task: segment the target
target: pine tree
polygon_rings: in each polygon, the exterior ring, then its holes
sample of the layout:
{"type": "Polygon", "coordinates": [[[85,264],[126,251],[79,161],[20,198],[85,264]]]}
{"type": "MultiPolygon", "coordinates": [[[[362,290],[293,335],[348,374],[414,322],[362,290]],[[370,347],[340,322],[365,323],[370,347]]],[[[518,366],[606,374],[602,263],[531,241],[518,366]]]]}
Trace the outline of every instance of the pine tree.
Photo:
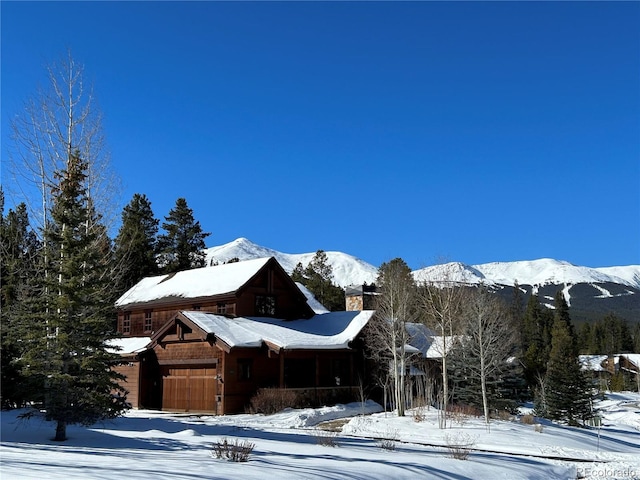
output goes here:
{"type": "Polygon", "coordinates": [[[570,327],[571,323],[567,308],[563,304],[564,297],[556,295],[556,312],[552,332],[552,344],[546,377],[546,416],[551,419],[567,421],[571,425],[577,425],[589,417],[591,408],[591,397],[589,380],[581,368],[576,349],[576,343],[570,327]]]}
{"type": "Polygon", "coordinates": [[[523,319],[521,335],[525,381],[530,388],[535,389],[539,378],[544,375],[549,357],[549,353],[551,346],[551,327],[553,316],[543,306],[542,308],[536,295],[530,295],[523,319]]]}
{"type": "Polygon", "coordinates": [[[306,268],[302,269],[302,263],[298,264],[292,273],[292,279],[301,283],[312,293],[319,302],[331,311],[336,311],[343,310],[345,305],[345,293],[343,289],[338,286],[333,284],[333,270],[326,254],[323,250],[318,250],[306,268]]]}
{"type": "Polygon", "coordinates": [[[211,234],[203,232],[199,221],[195,221],[192,209],[188,207],[186,199],[178,198],[175,206],[169,213],[161,227],[167,232],[158,237],[158,242],[162,266],[165,273],[170,273],[193,268],[204,267],[206,259],[204,251],[206,247],[204,239],[211,234]]]}
{"type": "Polygon", "coordinates": [[[37,296],[38,292],[32,291],[31,287],[36,280],[38,275],[37,266],[40,244],[35,233],[30,226],[25,203],[19,204],[14,211],[10,209],[6,217],[4,217],[2,192],[0,188],[0,315],[0,342],[1,404],[2,408],[11,408],[23,406],[25,401],[25,380],[20,372],[21,368],[22,346],[20,326],[23,308],[30,296],[37,296]]]}
{"type": "Polygon", "coordinates": [[[66,440],[66,425],[76,423],[88,425],[102,419],[114,417],[121,413],[126,406],[124,391],[116,382],[120,377],[111,368],[118,360],[117,355],[109,351],[107,342],[115,336],[111,323],[113,313],[111,299],[109,257],[104,255],[106,229],[100,223],[100,218],[93,209],[86,188],[87,164],[76,151],[70,154],[66,169],[55,174],[58,182],[54,192],[50,223],[45,228],[46,261],[42,304],[32,317],[25,332],[24,373],[33,383],[42,389],[46,419],[56,422],[56,441],[66,440]]]}
{"type": "Polygon", "coordinates": [[[157,261],[157,238],[159,221],[154,216],[149,199],[143,194],[136,193],[122,212],[122,224],[115,241],[115,260],[121,272],[116,292],[121,295],[144,277],[156,275],[160,272],[157,261]]]}

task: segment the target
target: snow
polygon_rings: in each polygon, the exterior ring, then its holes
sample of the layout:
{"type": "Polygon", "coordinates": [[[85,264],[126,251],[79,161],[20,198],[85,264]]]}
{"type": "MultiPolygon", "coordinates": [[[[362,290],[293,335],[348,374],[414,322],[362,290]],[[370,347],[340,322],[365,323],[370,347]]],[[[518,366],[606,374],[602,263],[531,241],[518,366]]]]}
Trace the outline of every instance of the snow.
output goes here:
{"type": "Polygon", "coordinates": [[[323,305],[314,297],[313,293],[308,290],[305,286],[298,282],[295,282],[297,286],[307,299],[307,303],[312,309],[316,314],[324,314],[330,311],[323,305]]]}
{"type": "Polygon", "coordinates": [[[580,355],[579,358],[580,363],[583,370],[588,370],[596,372],[607,371],[601,364],[608,358],[607,355],[580,355]]]}
{"type": "Polygon", "coordinates": [[[122,307],[126,305],[139,304],[161,299],[186,298],[197,298],[222,294],[236,291],[241,287],[267,263],[268,257],[203,268],[191,269],[172,274],[144,278],[119,298],[115,303],[116,307],[122,307]]]}
{"type": "MultiPolygon", "coordinates": [[[[573,265],[565,261],[544,258],[535,260],[508,262],[494,262],[476,265],[469,265],[459,262],[431,266],[413,271],[414,277],[418,280],[442,280],[447,276],[449,280],[474,284],[482,283],[487,285],[498,284],[512,286],[516,281],[523,285],[598,283],[610,282],[640,288],[640,265],[604,267],[593,268],[573,265]]],[[[299,261],[305,267],[316,253],[288,254],[257,245],[245,238],[239,238],[229,243],[207,249],[207,264],[221,263],[235,257],[243,260],[274,256],[287,272],[291,273],[299,261]]],[[[332,266],[334,283],[342,287],[375,283],[378,272],[378,268],[344,252],[326,252],[329,264],[332,266]]]]}
{"type": "Polygon", "coordinates": [[[118,353],[122,355],[137,353],[144,351],[151,342],[151,337],[128,337],[126,338],[120,338],[111,340],[107,342],[110,351],[118,353]]]}
{"type": "MultiPolygon", "coordinates": [[[[310,253],[294,254],[284,253],[268,248],[257,245],[246,238],[240,238],[223,245],[209,248],[206,252],[207,256],[207,265],[224,262],[236,257],[242,260],[259,258],[272,255],[286,271],[290,274],[299,262],[306,268],[317,252],[310,253]]],[[[333,275],[333,282],[337,285],[343,287],[360,284],[375,282],[378,272],[378,268],[350,255],[340,252],[326,251],[327,258],[332,267],[333,275]]]]}
{"type": "Polygon", "coordinates": [[[21,411],[3,411],[0,473],[2,480],[83,480],[125,478],[132,480],[155,478],[162,480],[229,479],[264,480],[265,476],[280,479],[393,480],[418,479],[468,479],[543,480],[554,479],[623,480],[640,479],[640,394],[625,392],[607,394],[606,399],[597,403],[603,419],[601,428],[575,428],[544,421],[532,426],[519,421],[495,420],[487,427],[480,419],[468,417],[450,422],[447,429],[438,429],[437,409],[410,410],[405,418],[382,412],[379,406],[371,401],[316,409],[289,409],[274,415],[242,415],[210,416],[132,410],[123,417],[89,427],[69,426],[67,442],[53,442],[54,425],[40,420],[21,421],[17,418],[21,411]],[[211,453],[212,445],[224,439],[253,442],[254,448],[246,463],[237,463],[215,458],[211,453]],[[466,461],[451,458],[448,446],[460,440],[471,440],[473,450],[466,461]],[[333,421],[334,431],[327,431],[324,421],[333,421]],[[393,450],[381,448],[383,438],[393,450]]]}
{"type": "Polygon", "coordinates": [[[195,311],[186,311],[180,312],[206,332],[214,335],[231,347],[260,347],[264,342],[282,349],[348,349],[349,345],[371,318],[374,312],[370,311],[353,311],[331,312],[315,316],[310,319],[298,320],[284,320],[261,317],[252,318],[240,317],[231,318],[210,313],[195,311]]]}

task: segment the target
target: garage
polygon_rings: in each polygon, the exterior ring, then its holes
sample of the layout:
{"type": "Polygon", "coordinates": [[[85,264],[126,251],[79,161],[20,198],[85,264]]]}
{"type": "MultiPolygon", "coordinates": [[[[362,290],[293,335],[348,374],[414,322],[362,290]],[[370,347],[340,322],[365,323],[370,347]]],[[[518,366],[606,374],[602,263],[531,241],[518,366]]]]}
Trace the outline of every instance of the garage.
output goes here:
{"type": "Polygon", "coordinates": [[[162,373],[162,409],[172,411],[199,412],[216,412],[216,399],[217,391],[216,368],[214,364],[209,366],[162,366],[162,373]]]}

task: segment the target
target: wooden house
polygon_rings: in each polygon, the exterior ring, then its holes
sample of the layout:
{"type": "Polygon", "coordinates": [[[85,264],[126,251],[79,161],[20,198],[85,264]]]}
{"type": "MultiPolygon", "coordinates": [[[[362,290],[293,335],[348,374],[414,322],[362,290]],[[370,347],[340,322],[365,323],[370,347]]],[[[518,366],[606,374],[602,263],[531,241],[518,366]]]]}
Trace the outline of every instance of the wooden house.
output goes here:
{"type": "Polygon", "coordinates": [[[363,365],[358,336],[374,312],[339,312],[315,314],[306,297],[273,257],[197,269],[143,279],[117,301],[119,330],[124,339],[140,337],[146,339],[146,348],[129,354],[127,365],[118,369],[128,377],[129,398],[134,407],[221,414],[242,412],[258,389],[264,387],[290,388],[318,398],[353,390],[363,365]]]}

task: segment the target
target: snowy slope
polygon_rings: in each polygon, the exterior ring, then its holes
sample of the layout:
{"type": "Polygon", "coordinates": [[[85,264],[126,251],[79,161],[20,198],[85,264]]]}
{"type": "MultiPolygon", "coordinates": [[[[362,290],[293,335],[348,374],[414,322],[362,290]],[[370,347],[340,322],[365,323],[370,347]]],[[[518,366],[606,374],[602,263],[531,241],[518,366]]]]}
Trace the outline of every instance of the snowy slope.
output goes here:
{"type": "Polygon", "coordinates": [[[532,285],[594,283],[613,283],[640,288],[640,266],[595,268],[576,266],[564,261],[549,259],[539,259],[530,261],[496,262],[470,266],[456,262],[428,267],[414,272],[415,278],[421,280],[437,280],[448,279],[454,281],[474,284],[478,283],[512,285],[516,282],[521,285],[532,285]]]}
{"type": "MultiPolygon", "coordinates": [[[[207,265],[225,262],[235,257],[243,260],[273,256],[287,272],[291,273],[299,262],[306,267],[316,253],[291,254],[284,253],[257,245],[246,238],[239,238],[229,243],[207,249],[207,265]]],[[[342,287],[353,284],[373,283],[377,277],[377,268],[370,264],[350,255],[340,252],[326,251],[326,255],[333,269],[333,282],[342,287]]]]}
{"type": "MultiPolygon", "coordinates": [[[[538,286],[547,285],[603,284],[610,283],[640,289],[640,265],[594,268],[573,265],[565,261],[544,258],[530,261],[497,262],[475,265],[469,265],[457,262],[427,267],[413,272],[415,278],[420,281],[431,280],[449,280],[455,282],[492,285],[496,284],[510,286],[514,284],[538,286]]],[[[229,243],[207,249],[207,264],[223,263],[234,257],[244,260],[272,256],[276,258],[286,271],[290,273],[299,262],[305,267],[316,253],[288,254],[257,245],[245,238],[239,238],[229,243]]],[[[333,269],[334,283],[341,286],[376,282],[377,274],[377,267],[345,253],[328,250],[326,254],[333,269]]]]}

